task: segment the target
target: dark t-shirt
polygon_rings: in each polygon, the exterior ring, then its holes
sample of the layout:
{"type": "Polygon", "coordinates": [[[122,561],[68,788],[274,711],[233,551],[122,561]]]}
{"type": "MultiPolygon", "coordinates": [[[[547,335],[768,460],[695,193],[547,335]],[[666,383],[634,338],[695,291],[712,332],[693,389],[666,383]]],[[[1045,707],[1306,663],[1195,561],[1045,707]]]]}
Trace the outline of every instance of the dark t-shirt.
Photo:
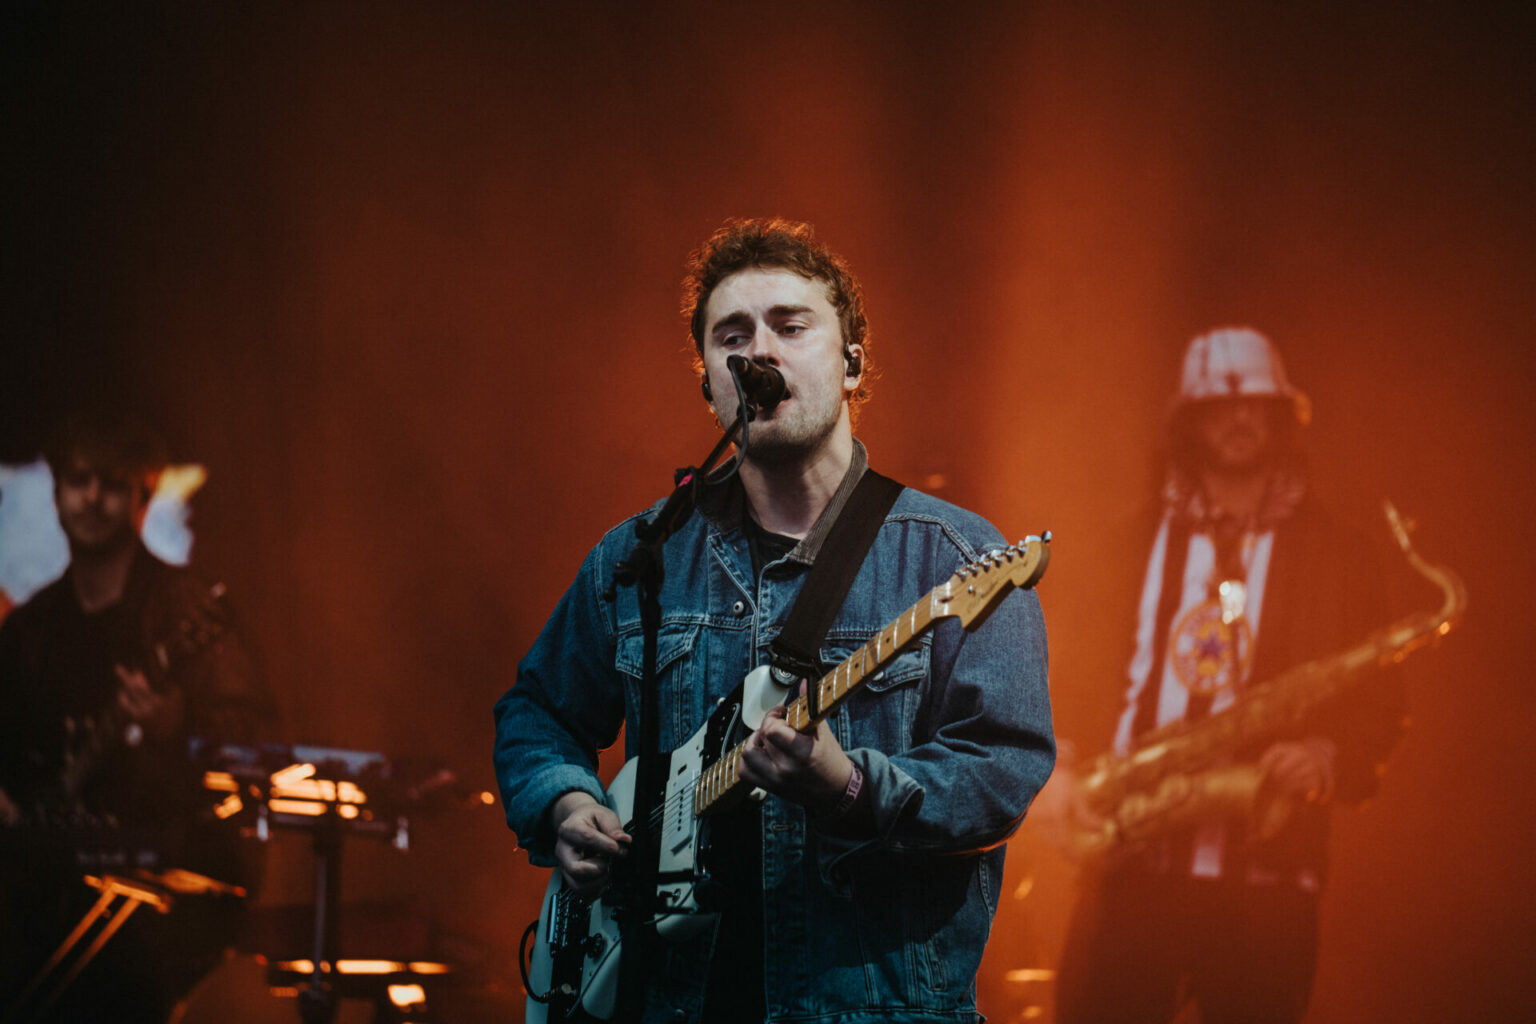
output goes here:
{"type": "MultiPolygon", "coordinates": [[[[708,1024],[728,1024],[763,1020],[766,1015],[764,964],[761,803],[750,799],[736,809],[709,822],[709,851],[706,862],[720,900],[720,917],[707,988],[703,1020],[708,1024]]],[[[786,555],[799,542],[793,538],[768,532],[746,516],[743,526],[756,578],[760,578],[764,566],[786,555]]]]}

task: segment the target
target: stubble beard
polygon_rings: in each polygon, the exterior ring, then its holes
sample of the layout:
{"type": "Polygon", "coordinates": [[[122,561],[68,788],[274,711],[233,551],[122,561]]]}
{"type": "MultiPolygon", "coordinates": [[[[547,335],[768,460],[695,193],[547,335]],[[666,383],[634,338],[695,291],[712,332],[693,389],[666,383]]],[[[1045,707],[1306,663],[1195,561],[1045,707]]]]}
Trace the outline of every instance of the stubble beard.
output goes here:
{"type": "Polygon", "coordinates": [[[80,513],[78,517],[86,522],[66,524],[64,528],[72,558],[87,561],[107,561],[121,554],[136,542],[137,532],[131,520],[115,523],[108,522],[88,513],[80,513]]]}
{"type": "Polygon", "coordinates": [[[766,467],[781,468],[805,461],[826,446],[835,431],[841,410],[840,404],[833,407],[829,413],[818,416],[805,400],[799,400],[785,410],[784,419],[770,419],[749,425],[747,458],[766,467]]]}
{"type": "Polygon", "coordinates": [[[1272,445],[1253,439],[1241,444],[1235,452],[1230,445],[1222,445],[1217,447],[1207,453],[1207,465],[1218,472],[1234,476],[1252,475],[1267,472],[1272,464],[1272,445]]]}

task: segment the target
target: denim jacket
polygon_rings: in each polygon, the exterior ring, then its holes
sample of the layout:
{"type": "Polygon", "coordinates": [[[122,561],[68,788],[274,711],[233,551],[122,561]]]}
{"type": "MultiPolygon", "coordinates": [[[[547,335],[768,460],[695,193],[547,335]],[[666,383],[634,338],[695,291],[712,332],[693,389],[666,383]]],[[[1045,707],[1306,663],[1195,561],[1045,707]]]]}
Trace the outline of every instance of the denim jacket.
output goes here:
{"type": "MultiPolygon", "coordinates": [[[[998,900],[1007,840],[1052,769],[1054,753],[1046,679],[1046,642],[1039,602],[1033,591],[1013,591],[974,632],[947,618],[919,637],[832,714],[829,723],[841,746],[862,770],[874,811],[875,833],[851,839],[827,834],[798,804],[770,795],[762,808],[765,984],[769,1020],[838,1023],[976,1020],[974,979],[998,900]]],[[[587,558],[496,707],[495,764],[508,822],[535,865],[552,866],[554,840],[544,812],[562,792],[581,789],[602,800],[595,755],[626,725],[627,756],[633,757],[642,639],[637,599],[630,587],[605,600],[614,567],[634,546],[634,521],[629,519],[609,532],[587,558]]],[[[697,514],[666,542],[658,664],[661,748],[669,752],[688,739],[751,668],[764,663],[827,530],[867,464],[857,443],[854,462],[833,501],[808,536],[755,580],[742,523],[743,493],[735,482],[706,492],[697,514]]],[[[890,510],[823,644],[822,663],[836,665],[963,565],[1003,540],[983,518],[908,488],[890,510]]],[[[699,1015],[712,936],[665,947],[665,962],[647,996],[646,1020],[684,1022],[699,1015]]]]}

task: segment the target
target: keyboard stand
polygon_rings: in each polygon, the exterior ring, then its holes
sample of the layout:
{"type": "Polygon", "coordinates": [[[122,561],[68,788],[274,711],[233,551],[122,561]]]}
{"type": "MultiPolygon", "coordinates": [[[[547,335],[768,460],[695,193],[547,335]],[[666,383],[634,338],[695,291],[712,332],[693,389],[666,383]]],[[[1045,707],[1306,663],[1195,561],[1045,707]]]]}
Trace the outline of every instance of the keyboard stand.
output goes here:
{"type": "Polygon", "coordinates": [[[173,870],[159,873],[144,871],[131,874],[84,875],[85,883],[101,891],[99,898],[0,1018],[0,1024],[9,1024],[40,1016],[48,1010],[140,906],[148,905],[162,914],[170,913],[176,894],[222,892],[243,896],[245,890],[188,871],[173,870]],[[69,965],[64,967],[71,954],[94,928],[95,934],[69,965]],[[41,991],[40,1000],[29,1009],[28,1002],[41,991]],[[50,980],[62,968],[62,974],[44,991],[50,980]],[[106,917],[106,924],[96,927],[106,917]]]}

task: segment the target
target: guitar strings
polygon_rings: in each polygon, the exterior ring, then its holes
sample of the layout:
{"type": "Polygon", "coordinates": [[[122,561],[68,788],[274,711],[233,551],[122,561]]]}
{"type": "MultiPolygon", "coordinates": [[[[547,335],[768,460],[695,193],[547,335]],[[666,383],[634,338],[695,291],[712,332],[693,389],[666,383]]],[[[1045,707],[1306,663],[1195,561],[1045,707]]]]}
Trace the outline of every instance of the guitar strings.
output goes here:
{"type": "MultiPolygon", "coordinates": [[[[659,828],[665,817],[677,809],[680,804],[696,800],[699,782],[711,771],[726,772],[724,765],[730,762],[742,744],[736,744],[725,754],[702,770],[691,774],[683,785],[675,788],[651,813],[649,823],[653,829],[659,828]]],[[[843,686],[839,687],[836,670],[819,679],[816,684],[821,693],[823,706],[830,702],[836,702],[864,680],[870,660],[878,664],[881,659],[869,656],[867,649],[861,649],[859,654],[864,655],[856,669],[852,667],[845,673],[843,686]]],[[[800,695],[786,707],[786,720],[799,730],[809,719],[809,704],[805,695],[800,695]]],[[[738,768],[733,764],[729,772],[732,777],[723,781],[724,785],[714,799],[718,799],[742,781],[738,768]]]]}
{"type": "MultiPolygon", "coordinates": [[[[819,703],[824,708],[839,701],[866,679],[870,669],[883,663],[885,650],[895,653],[907,644],[900,637],[903,619],[898,618],[847,659],[843,664],[816,681],[819,703]]],[[[691,774],[684,785],[677,787],[651,812],[649,823],[654,830],[684,802],[696,801],[699,782],[711,771],[728,772],[729,778],[720,780],[723,784],[711,803],[728,793],[742,781],[739,770],[731,761],[743,744],[736,744],[724,755],[700,771],[691,774]],[[730,763],[730,768],[721,767],[730,763]]],[[[786,707],[786,721],[799,731],[811,722],[808,695],[801,694],[786,707]]],[[[908,640],[925,629],[931,620],[926,615],[919,619],[921,602],[909,610],[908,640]]]]}

